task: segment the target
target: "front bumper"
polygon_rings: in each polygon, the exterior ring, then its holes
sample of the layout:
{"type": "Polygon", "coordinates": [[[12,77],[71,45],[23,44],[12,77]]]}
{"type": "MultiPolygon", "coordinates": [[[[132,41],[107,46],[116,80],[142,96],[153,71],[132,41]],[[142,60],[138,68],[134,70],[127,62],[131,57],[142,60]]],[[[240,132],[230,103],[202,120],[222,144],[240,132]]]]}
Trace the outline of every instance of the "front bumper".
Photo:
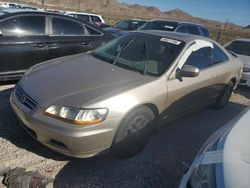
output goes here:
{"type": "Polygon", "coordinates": [[[85,158],[93,156],[101,153],[110,147],[112,143],[117,128],[120,122],[120,118],[107,119],[101,123],[97,125],[90,125],[82,127],[74,126],[68,123],[63,122],[47,116],[43,115],[43,108],[38,107],[34,110],[30,110],[26,109],[24,105],[16,98],[15,94],[12,93],[10,99],[11,105],[14,111],[15,112],[24,128],[32,137],[51,149],[63,154],[69,156],[80,158],[85,158]]]}
{"type": "Polygon", "coordinates": [[[243,72],[242,75],[241,79],[239,83],[241,85],[245,85],[249,87],[250,87],[250,72],[243,72]]]}

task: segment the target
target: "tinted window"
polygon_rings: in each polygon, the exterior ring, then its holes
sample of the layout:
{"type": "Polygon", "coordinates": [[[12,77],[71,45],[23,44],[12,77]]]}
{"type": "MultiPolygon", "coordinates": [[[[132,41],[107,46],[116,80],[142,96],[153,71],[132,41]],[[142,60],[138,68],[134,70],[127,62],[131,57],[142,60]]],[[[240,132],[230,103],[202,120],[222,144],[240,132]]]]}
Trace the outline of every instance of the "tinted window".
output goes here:
{"type": "Polygon", "coordinates": [[[200,35],[197,27],[193,26],[186,26],[187,28],[187,33],[191,34],[200,35]]]}
{"type": "Polygon", "coordinates": [[[213,44],[214,48],[212,50],[212,58],[213,64],[216,64],[227,61],[228,58],[227,57],[225,54],[217,45],[213,44]]]}
{"type": "Polygon", "coordinates": [[[102,33],[93,28],[90,27],[86,25],[85,26],[88,31],[90,35],[102,35],[102,33]]]}
{"type": "Polygon", "coordinates": [[[191,65],[196,67],[200,69],[202,69],[210,66],[211,64],[210,48],[209,47],[205,47],[191,53],[191,54],[188,58],[185,64],[187,65],[191,65]]]}
{"type": "Polygon", "coordinates": [[[203,33],[203,36],[208,37],[209,37],[209,34],[208,29],[201,27],[200,27],[203,33]]]}
{"type": "Polygon", "coordinates": [[[128,20],[125,20],[118,22],[114,27],[125,30],[135,30],[137,29],[145,23],[147,22],[143,21],[129,20],[128,20]]]}
{"type": "Polygon", "coordinates": [[[159,30],[172,31],[176,28],[177,24],[178,23],[173,22],[159,21],[151,21],[153,22],[149,22],[145,24],[140,28],[138,29],[141,30],[159,30]]]}
{"type": "Polygon", "coordinates": [[[227,46],[226,47],[227,50],[235,52],[237,54],[245,55],[250,56],[250,42],[244,41],[234,41],[227,46]]]}
{"type": "Polygon", "coordinates": [[[180,26],[177,30],[177,32],[185,33],[189,32],[187,30],[187,27],[185,26],[180,26]]]}
{"type": "Polygon", "coordinates": [[[133,34],[129,34],[121,37],[117,38],[106,44],[101,47],[97,48],[92,54],[92,55],[105,61],[111,63],[115,64],[117,66],[127,69],[140,72],[140,73],[157,76],[162,75],[169,67],[173,62],[183,48],[184,44],[183,42],[177,41],[179,45],[167,42],[167,39],[163,41],[161,37],[133,34]]]}
{"type": "Polygon", "coordinates": [[[92,21],[97,22],[102,22],[100,18],[97,16],[90,16],[92,21]]]}
{"type": "Polygon", "coordinates": [[[87,15],[77,14],[77,18],[83,21],[87,22],[91,21],[89,19],[89,16],[87,15]]]}
{"type": "Polygon", "coordinates": [[[52,18],[52,23],[53,35],[83,35],[84,33],[84,27],[80,23],[65,19],[59,18],[52,18]]]}
{"type": "Polygon", "coordinates": [[[0,28],[4,36],[5,35],[13,35],[17,36],[32,35],[44,35],[45,33],[45,17],[41,16],[20,16],[22,17],[17,17],[6,20],[0,23],[0,28]]]}

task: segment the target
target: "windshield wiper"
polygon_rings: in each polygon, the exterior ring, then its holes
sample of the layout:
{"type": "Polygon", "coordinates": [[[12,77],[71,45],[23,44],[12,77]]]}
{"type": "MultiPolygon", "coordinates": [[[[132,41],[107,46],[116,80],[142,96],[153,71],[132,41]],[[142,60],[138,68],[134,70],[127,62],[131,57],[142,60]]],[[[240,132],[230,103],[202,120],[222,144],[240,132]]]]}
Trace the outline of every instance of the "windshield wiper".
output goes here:
{"type": "Polygon", "coordinates": [[[119,48],[119,49],[116,50],[117,54],[117,55],[113,62],[111,63],[114,65],[115,65],[119,58],[122,52],[123,51],[129,47],[129,45],[138,37],[136,37],[130,41],[125,45],[124,46],[119,48]]]}

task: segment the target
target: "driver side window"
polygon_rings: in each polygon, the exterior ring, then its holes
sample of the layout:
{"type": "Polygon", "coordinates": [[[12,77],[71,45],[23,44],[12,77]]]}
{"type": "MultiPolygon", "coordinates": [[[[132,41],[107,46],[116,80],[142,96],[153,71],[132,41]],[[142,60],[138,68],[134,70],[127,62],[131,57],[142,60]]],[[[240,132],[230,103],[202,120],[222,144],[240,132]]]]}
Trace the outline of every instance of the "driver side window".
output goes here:
{"type": "Polygon", "coordinates": [[[185,63],[185,65],[190,65],[196,67],[200,69],[203,69],[208,67],[212,65],[211,60],[211,52],[210,47],[206,47],[202,48],[196,51],[193,51],[188,58],[185,63]]]}

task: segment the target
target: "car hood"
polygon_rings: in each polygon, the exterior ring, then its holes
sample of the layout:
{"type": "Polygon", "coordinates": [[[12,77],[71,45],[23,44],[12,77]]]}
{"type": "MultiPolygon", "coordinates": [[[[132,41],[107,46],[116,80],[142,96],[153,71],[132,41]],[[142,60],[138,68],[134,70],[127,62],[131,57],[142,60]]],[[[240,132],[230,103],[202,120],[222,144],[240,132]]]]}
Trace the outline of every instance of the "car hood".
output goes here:
{"type": "Polygon", "coordinates": [[[243,63],[244,65],[245,66],[250,67],[250,56],[238,54],[237,55],[243,63]]]}
{"type": "Polygon", "coordinates": [[[81,107],[92,104],[97,101],[111,97],[115,95],[156,79],[156,78],[144,75],[137,72],[130,71],[102,61],[88,54],[76,54],[78,55],[69,56],[48,61],[37,65],[31,68],[23,77],[18,84],[29,96],[39,103],[40,107],[46,107],[53,104],[58,104],[76,107],[81,107]]]}

